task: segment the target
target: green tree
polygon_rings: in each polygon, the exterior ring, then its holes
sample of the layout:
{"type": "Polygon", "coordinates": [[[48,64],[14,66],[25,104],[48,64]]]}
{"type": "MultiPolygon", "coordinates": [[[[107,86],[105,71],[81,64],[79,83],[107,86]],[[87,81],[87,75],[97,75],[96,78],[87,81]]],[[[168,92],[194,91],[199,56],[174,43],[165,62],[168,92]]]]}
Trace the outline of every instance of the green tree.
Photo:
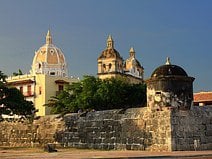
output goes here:
{"type": "Polygon", "coordinates": [[[121,108],[119,107],[123,106],[124,101],[123,96],[123,95],[125,91],[125,83],[124,81],[119,79],[112,78],[110,79],[106,79],[102,81],[101,80],[101,85],[99,85],[99,89],[97,91],[97,95],[96,95],[99,99],[99,107],[95,108],[98,110],[111,109],[121,108]]]}
{"type": "Polygon", "coordinates": [[[21,92],[17,89],[13,87],[8,87],[6,81],[6,75],[4,75],[0,70],[0,115],[4,114],[11,115],[15,114],[18,115],[22,115],[28,118],[29,117],[35,113],[35,109],[33,103],[29,101],[26,101],[24,97],[21,92]]]}
{"type": "Polygon", "coordinates": [[[62,91],[58,96],[54,97],[53,97],[50,99],[48,104],[47,105],[47,106],[52,107],[52,113],[56,114],[61,113],[65,114],[69,112],[74,112],[76,111],[73,106],[70,105],[70,104],[72,101],[72,95],[66,90],[62,91]]]}
{"type": "Polygon", "coordinates": [[[97,97],[98,97],[101,104],[98,106],[100,106],[100,110],[105,109],[114,109],[134,107],[144,106],[146,102],[146,86],[143,84],[132,84],[128,83],[124,80],[122,79],[118,79],[113,78],[109,79],[103,80],[97,91],[97,97]]]}
{"type": "Polygon", "coordinates": [[[79,82],[68,85],[57,97],[52,97],[46,105],[52,107],[52,113],[60,113],[64,114],[70,112],[76,112],[79,110],[86,110],[91,109],[100,110],[115,109],[135,107],[140,107],[145,105],[146,99],[146,89],[144,84],[130,84],[125,81],[126,80],[113,78],[109,79],[101,80],[92,76],[84,76],[83,80],[79,82]]]}
{"type": "Polygon", "coordinates": [[[66,86],[64,91],[62,91],[59,95],[55,97],[53,96],[46,105],[47,106],[52,107],[52,113],[56,113],[54,114],[60,113],[64,114],[70,112],[76,112],[79,110],[93,109],[95,108],[97,104],[95,96],[98,86],[98,82],[100,82],[101,81],[95,78],[96,77],[88,76],[84,76],[84,79],[80,82],[73,83],[70,85],[66,86]]]}
{"type": "Polygon", "coordinates": [[[84,78],[81,83],[81,89],[82,87],[81,93],[80,91],[77,97],[78,102],[78,106],[79,108],[84,110],[87,109],[95,109],[95,108],[97,105],[97,103],[95,95],[98,89],[99,83],[100,85],[100,80],[99,80],[96,78],[92,76],[84,76],[84,78]]]}

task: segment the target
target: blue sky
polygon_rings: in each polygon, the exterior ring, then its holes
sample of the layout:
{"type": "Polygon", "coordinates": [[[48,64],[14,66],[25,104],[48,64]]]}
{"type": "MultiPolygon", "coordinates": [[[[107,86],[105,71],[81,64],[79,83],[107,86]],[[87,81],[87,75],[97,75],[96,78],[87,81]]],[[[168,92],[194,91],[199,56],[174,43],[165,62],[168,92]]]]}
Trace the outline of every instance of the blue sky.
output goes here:
{"type": "Polygon", "coordinates": [[[84,75],[96,75],[97,71],[97,58],[101,52],[106,46],[106,41],[108,34],[112,35],[115,42],[115,47],[125,60],[128,56],[128,52],[132,45],[136,52],[136,56],[145,69],[145,78],[149,78],[154,69],[164,63],[167,56],[171,57],[171,62],[184,68],[189,75],[195,77],[194,86],[194,91],[212,91],[212,1],[210,0],[106,0],[15,0],[0,0],[0,68],[5,74],[10,75],[20,68],[25,73],[29,72],[34,54],[45,42],[45,37],[48,29],[50,28],[53,38],[53,43],[64,51],[69,68],[69,75],[82,77],[84,75]]]}

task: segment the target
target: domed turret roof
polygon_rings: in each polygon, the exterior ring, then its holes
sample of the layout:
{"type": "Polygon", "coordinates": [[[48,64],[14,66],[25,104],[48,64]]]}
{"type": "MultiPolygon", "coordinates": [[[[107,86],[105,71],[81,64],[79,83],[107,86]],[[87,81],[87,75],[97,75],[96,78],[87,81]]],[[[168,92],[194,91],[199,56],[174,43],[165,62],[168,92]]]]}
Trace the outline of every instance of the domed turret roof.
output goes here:
{"type": "Polygon", "coordinates": [[[111,35],[109,35],[107,41],[107,48],[103,51],[102,52],[99,57],[98,59],[105,58],[118,58],[122,59],[122,58],[119,53],[114,47],[114,43],[113,39],[111,35]]]}
{"type": "Polygon", "coordinates": [[[151,76],[152,77],[159,77],[174,76],[181,76],[188,77],[188,76],[184,69],[179,66],[175,65],[172,65],[170,62],[169,58],[167,58],[167,61],[165,65],[160,66],[154,70],[154,71],[151,76]]]}
{"type": "Polygon", "coordinates": [[[120,54],[119,53],[116,49],[107,49],[103,51],[102,50],[101,56],[100,54],[99,59],[104,58],[121,58],[120,54]]]}
{"type": "Polygon", "coordinates": [[[66,64],[65,56],[64,56],[63,52],[52,43],[52,37],[50,31],[48,30],[46,37],[46,43],[35,52],[35,54],[32,65],[32,69],[33,73],[42,73],[46,74],[47,70],[50,72],[53,70],[57,71],[55,73],[60,75],[65,73],[65,75],[67,75],[66,64]],[[60,71],[60,73],[57,72],[60,71]],[[43,71],[46,70],[45,72],[43,71]]]}
{"type": "Polygon", "coordinates": [[[133,63],[136,67],[140,67],[141,69],[142,66],[139,61],[135,58],[135,51],[133,47],[131,47],[129,51],[130,55],[130,57],[125,61],[132,61],[133,63]]]}
{"type": "Polygon", "coordinates": [[[49,30],[46,37],[46,44],[45,44],[41,47],[39,49],[36,53],[36,56],[35,54],[33,62],[44,62],[50,64],[65,64],[65,59],[64,55],[61,50],[54,45],[52,43],[52,38],[49,30]]]}

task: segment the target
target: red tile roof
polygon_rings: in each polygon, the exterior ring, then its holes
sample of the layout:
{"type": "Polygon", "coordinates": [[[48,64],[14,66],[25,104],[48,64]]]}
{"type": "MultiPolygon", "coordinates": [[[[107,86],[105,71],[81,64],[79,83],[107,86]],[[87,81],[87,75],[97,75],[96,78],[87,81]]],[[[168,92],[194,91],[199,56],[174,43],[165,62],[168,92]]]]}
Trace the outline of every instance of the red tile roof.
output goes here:
{"type": "Polygon", "coordinates": [[[212,92],[200,92],[198,93],[194,93],[194,102],[212,102],[212,92]]]}

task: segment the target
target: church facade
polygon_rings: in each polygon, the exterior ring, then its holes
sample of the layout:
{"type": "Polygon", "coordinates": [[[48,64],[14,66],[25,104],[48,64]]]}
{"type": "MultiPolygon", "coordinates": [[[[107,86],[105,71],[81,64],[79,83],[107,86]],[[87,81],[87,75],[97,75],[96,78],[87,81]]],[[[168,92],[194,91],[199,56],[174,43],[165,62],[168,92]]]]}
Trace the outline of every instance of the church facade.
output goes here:
{"type": "Polygon", "coordinates": [[[119,52],[115,49],[114,45],[114,41],[111,35],[109,35],[107,41],[106,49],[102,51],[100,55],[97,60],[98,62],[98,72],[97,74],[100,79],[113,78],[122,78],[126,79],[129,83],[143,83],[144,79],[143,81],[144,68],[143,67],[137,59],[136,60],[134,48],[130,48],[129,54],[129,58],[125,61],[124,61],[119,52]]]}
{"type": "Polygon", "coordinates": [[[38,111],[36,115],[43,116],[51,114],[51,108],[44,106],[52,96],[56,96],[60,91],[64,90],[64,87],[68,84],[79,81],[79,79],[68,76],[68,72],[67,65],[63,52],[53,44],[51,34],[49,30],[46,36],[46,43],[36,51],[33,60],[31,69],[29,74],[13,76],[7,78],[8,85],[13,86],[19,89],[23,94],[28,101],[32,101],[35,107],[38,111]]]}

